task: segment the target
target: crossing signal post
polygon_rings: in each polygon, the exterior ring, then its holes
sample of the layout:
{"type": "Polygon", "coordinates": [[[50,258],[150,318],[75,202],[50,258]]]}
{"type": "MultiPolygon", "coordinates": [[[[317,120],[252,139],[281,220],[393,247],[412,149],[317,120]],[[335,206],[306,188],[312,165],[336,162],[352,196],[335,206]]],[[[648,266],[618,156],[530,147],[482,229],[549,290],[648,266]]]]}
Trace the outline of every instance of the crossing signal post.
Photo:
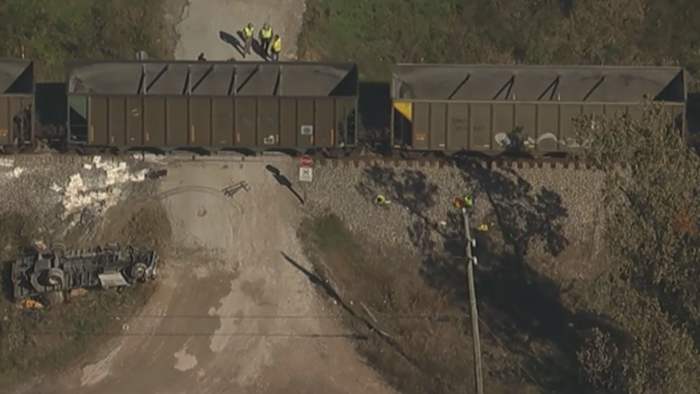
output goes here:
{"type": "Polygon", "coordinates": [[[463,218],[465,241],[465,250],[468,286],[472,327],[474,358],[474,367],[476,390],[476,394],[483,394],[483,383],[481,357],[479,327],[478,312],[477,308],[475,284],[474,279],[474,267],[477,263],[476,256],[473,256],[472,250],[476,245],[476,239],[472,238],[470,233],[469,214],[466,204],[461,204],[461,211],[463,218]]]}
{"type": "Polygon", "coordinates": [[[312,182],[313,178],[313,158],[305,154],[300,160],[299,169],[299,181],[304,182],[312,182]]]}

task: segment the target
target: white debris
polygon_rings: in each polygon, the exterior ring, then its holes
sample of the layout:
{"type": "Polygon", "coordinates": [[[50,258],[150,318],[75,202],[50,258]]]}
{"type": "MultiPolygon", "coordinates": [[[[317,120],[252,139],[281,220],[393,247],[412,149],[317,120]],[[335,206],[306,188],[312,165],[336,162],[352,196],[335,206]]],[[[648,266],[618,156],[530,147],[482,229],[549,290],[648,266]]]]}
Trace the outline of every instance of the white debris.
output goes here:
{"type": "Polygon", "coordinates": [[[95,168],[100,169],[104,167],[105,167],[105,163],[102,163],[102,159],[101,156],[95,156],[93,159],[93,163],[95,167],[95,168]]]}
{"type": "Polygon", "coordinates": [[[133,154],[132,156],[134,160],[143,161],[156,164],[165,164],[166,162],[165,157],[161,155],[157,155],[152,153],[145,153],[141,154],[133,154]]]}
{"type": "Polygon", "coordinates": [[[49,188],[53,191],[57,193],[61,193],[64,189],[56,184],[57,183],[53,183],[51,187],[49,188]]]}
{"type": "Polygon", "coordinates": [[[0,174],[0,179],[4,179],[8,180],[15,179],[19,178],[26,170],[22,167],[14,167],[12,170],[4,173],[0,174]]]}
{"type": "MultiPolygon", "coordinates": [[[[71,175],[64,188],[56,184],[51,185],[51,190],[63,194],[64,219],[87,210],[96,215],[101,215],[119,202],[125,185],[130,183],[144,181],[147,169],[131,174],[126,162],[102,161],[101,156],[94,156],[92,164],[84,164],[83,169],[88,171],[71,175]]],[[[72,225],[77,223],[79,215],[75,215],[71,221],[72,225]]]]}
{"type": "Polygon", "coordinates": [[[17,178],[22,175],[25,171],[25,169],[21,167],[15,167],[12,172],[12,178],[17,178]]]}
{"type": "Polygon", "coordinates": [[[133,182],[140,182],[145,180],[147,175],[148,171],[147,169],[144,169],[130,176],[130,180],[133,182]]]}
{"type": "Polygon", "coordinates": [[[9,168],[14,167],[14,159],[10,158],[0,158],[0,167],[7,167],[9,168]]]}

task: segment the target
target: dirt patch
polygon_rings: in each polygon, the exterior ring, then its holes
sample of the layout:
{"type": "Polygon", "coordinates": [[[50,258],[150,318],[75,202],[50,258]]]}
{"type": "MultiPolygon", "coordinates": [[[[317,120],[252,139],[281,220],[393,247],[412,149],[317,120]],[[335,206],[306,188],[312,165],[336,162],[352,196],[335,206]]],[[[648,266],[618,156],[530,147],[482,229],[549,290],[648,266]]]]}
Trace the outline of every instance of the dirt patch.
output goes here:
{"type": "MultiPolygon", "coordinates": [[[[299,235],[305,246],[305,252],[314,264],[316,273],[322,281],[336,292],[341,301],[350,310],[343,319],[354,331],[367,334],[367,340],[357,341],[356,348],[398,391],[406,393],[437,393],[470,392],[474,388],[473,369],[473,352],[469,317],[462,305],[453,301],[456,294],[449,288],[437,289],[427,284],[421,272],[421,259],[398,248],[379,247],[370,241],[351,234],[337,217],[330,215],[303,222],[299,235]]],[[[488,392],[502,393],[511,392],[535,392],[534,387],[527,383],[518,365],[519,357],[485,336],[484,356],[487,376],[501,376],[489,380],[488,392]]]]}
{"type": "Polygon", "coordinates": [[[161,256],[169,253],[166,247],[169,243],[172,232],[166,211],[158,200],[149,200],[144,203],[138,204],[134,209],[130,203],[110,212],[100,235],[97,239],[98,243],[115,243],[127,244],[156,250],[161,256]]]}

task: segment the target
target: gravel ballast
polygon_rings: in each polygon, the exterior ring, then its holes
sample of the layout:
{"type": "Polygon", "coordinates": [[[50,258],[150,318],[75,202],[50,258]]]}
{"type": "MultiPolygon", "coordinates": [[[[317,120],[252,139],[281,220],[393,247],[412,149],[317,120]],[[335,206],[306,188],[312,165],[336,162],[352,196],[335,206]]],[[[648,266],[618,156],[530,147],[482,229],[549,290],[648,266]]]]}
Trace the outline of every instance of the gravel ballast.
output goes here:
{"type": "Polygon", "coordinates": [[[305,193],[309,212],[315,215],[330,213],[338,215],[353,232],[384,245],[406,248],[420,254],[444,241],[445,234],[455,230],[453,197],[473,192],[476,202],[472,217],[474,227],[483,223],[490,224],[489,231],[501,231],[506,227],[513,240],[530,259],[535,259],[545,266],[550,274],[572,279],[593,275],[602,254],[602,212],[600,204],[604,173],[591,169],[557,166],[526,168],[447,165],[441,168],[437,163],[418,164],[405,161],[390,163],[378,162],[327,162],[315,164],[312,183],[297,183],[305,193]],[[383,194],[392,203],[384,207],[377,206],[374,201],[376,194],[383,194]]]}

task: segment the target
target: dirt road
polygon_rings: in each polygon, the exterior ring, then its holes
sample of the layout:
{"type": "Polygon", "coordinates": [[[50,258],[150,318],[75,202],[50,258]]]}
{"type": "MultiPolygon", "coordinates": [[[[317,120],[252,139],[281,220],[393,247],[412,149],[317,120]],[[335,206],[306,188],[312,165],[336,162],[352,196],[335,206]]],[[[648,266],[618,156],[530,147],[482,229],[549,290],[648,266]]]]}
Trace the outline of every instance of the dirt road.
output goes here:
{"type": "Polygon", "coordinates": [[[301,29],[303,15],[305,8],[305,0],[190,0],[186,2],[179,0],[170,0],[184,5],[176,29],[179,39],[175,52],[175,58],[179,60],[194,60],[203,52],[208,60],[262,60],[255,51],[244,59],[241,50],[243,43],[238,31],[249,22],[253,23],[257,32],[265,22],[270,23],[274,31],[282,37],[283,49],[281,59],[296,59],[296,41],[301,29]]]}
{"type": "Polygon", "coordinates": [[[294,163],[285,157],[266,162],[186,162],[169,164],[169,172],[162,185],[163,191],[173,191],[164,202],[172,225],[174,251],[172,256],[166,256],[162,276],[155,294],[140,315],[124,323],[121,334],[108,340],[96,357],[90,357],[83,365],[61,374],[59,379],[48,378],[19,392],[90,393],[354,393],[391,393],[376,374],[358,358],[347,336],[351,335],[334,316],[340,311],[325,307],[307,277],[292,262],[309,269],[295,237],[300,201],[287,189],[279,184],[265,166],[272,165],[288,176],[294,173],[294,163]],[[247,180],[250,191],[241,190],[229,200],[220,191],[225,185],[247,180]]]}

